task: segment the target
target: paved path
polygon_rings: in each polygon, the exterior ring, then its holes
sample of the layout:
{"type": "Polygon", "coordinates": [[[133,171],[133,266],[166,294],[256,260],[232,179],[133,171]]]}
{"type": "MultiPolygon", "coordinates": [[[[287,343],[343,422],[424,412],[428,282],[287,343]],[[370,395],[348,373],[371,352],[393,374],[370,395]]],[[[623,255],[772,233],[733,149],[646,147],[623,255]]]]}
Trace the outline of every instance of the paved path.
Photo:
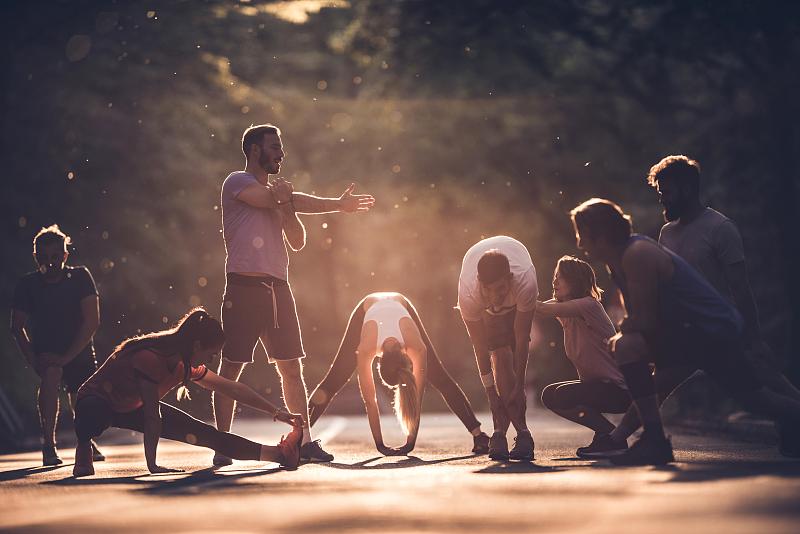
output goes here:
{"type": "MultiPolygon", "coordinates": [[[[529,465],[500,465],[470,454],[471,440],[456,418],[448,414],[424,416],[417,450],[409,457],[381,458],[371,445],[365,417],[323,417],[315,431],[337,458],[332,464],[305,465],[295,472],[280,471],[273,463],[241,462],[217,471],[210,469],[210,451],[162,440],[158,458],[162,465],[187,469],[185,474],[153,476],[146,474],[139,437],[117,430],[101,440],[109,461],[96,464],[96,476],[79,480],[71,479],[72,451],[63,448],[64,467],[42,468],[38,452],[0,456],[0,530],[85,532],[98,531],[214,531],[310,533],[345,532],[622,532],[683,534],[800,532],[800,462],[784,460],[770,447],[720,438],[685,435],[674,435],[678,463],[664,468],[614,468],[605,463],[575,459],[574,449],[590,440],[591,433],[542,411],[533,411],[529,417],[536,441],[536,461],[529,465]]],[[[233,431],[271,444],[286,427],[270,422],[238,420],[233,431]]],[[[396,422],[386,416],[383,428],[396,428],[396,422]]],[[[386,441],[397,443],[400,434],[390,432],[386,441]]]]}

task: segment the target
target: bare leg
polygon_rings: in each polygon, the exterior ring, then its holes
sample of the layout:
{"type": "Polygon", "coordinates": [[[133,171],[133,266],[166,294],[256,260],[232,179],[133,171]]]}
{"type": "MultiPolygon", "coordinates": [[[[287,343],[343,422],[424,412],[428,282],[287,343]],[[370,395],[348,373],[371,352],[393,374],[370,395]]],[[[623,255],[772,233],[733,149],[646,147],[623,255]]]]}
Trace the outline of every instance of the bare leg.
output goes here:
{"type": "Polygon", "coordinates": [[[307,443],[310,439],[307,392],[303,376],[302,363],[300,359],[295,359],[291,360],[276,360],[276,367],[281,378],[281,382],[284,399],[287,409],[292,413],[298,414],[302,415],[304,423],[304,434],[303,443],[307,443]]]}
{"type": "Polygon", "coordinates": [[[517,405],[511,398],[512,393],[516,383],[516,379],[513,368],[513,354],[510,348],[506,347],[492,352],[491,357],[492,366],[498,394],[512,425],[513,424],[517,432],[529,432],[525,418],[525,404],[517,405]]]}
{"type": "Polygon", "coordinates": [[[59,408],[59,386],[64,370],[60,367],[52,366],[46,368],[42,375],[42,379],[39,390],[38,401],[38,405],[43,438],[45,446],[55,446],[55,431],[59,408]]]}
{"type": "MultiPolygon", "coordinates": [[[[235,401],[226,396],[212,392],[212,401],[217,429],[224,432],[229,432],[231,428],[234,415],[235,401]]],[[[244,367],[243,363],[231,362],[223,359],[220,364],[219,375],[230,380],[238,381],[244,367]]]]}

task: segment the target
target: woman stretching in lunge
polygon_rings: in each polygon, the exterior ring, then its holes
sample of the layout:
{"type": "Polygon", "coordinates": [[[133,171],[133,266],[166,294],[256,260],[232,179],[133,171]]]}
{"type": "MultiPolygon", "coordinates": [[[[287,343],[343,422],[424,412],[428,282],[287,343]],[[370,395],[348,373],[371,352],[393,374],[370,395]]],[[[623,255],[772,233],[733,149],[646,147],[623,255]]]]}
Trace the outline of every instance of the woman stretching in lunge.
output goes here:
{"type": "Polygon", "coordinates": [[[608,349],[608,339],[617,334],[600,301],[601,291],[597,286],[595,273],[588,263],[571,256],[564,256],[558,261],[553,280],[553,299],[539,304],[537,308],[537,314],[558,319],[564,329],[564,344],[566,355],[576,368],[579,380],[560,382],[549,385],[542,391],[542,401],[545,406],[562,417],[586,426],[595,431],[594,439],[589,446],[577,448],[578,457],[592,457],[600,452],[605,457],[614,452],[627,450],[627,444],[609,439],[609,433],[616,427],[601,414],[606,413],[622,414],[627,411],[632,401],[622,376],[608,349]]]}
{"type": "Polygon", "coordinates": [[[324,412],[333,398],[344,387],[356,369],[372,433],[378,451],[385,455],[407,454],[414,448],[417,437],[423,393],[428,380],[439,391],[450,408],[459,418],[472,435],[474,444],[472,452],[484,455],[488,450],[489,437],[481,431],[480,426],[464,393],[443,367],[415,309],[408,299],[399,293],[385,292],[368,294],[353,310],[345,334],[329,371],[310,397],[310,422],[312,426],[324,412]],[[407,439],[404,447],[389,448],[383,443],[372,365],[377,356],[379,360],[378,368],[383,383],[395,392],[394,408],[407,439]]]}
{"type": "Polygon", "coordinates": [[[77,477],[94,474],[91,440],[111,426],[144,432],[144,450],[148,468],[151,473],[179,472],[180,470],[161,467],[156,463],[156,451],[159,437],[210,448],[236,459],[276,462],[289,469],[296,468],[299,462],[299,450],[302,433],[302,418],[278,408],[246,385],[223,378],[208,370],[205,365],[222,348],[224,337],[220,323],[199,307],[189,312],[173,328],[128,339],[120,344],[104,364],[80,387],[75,412],[75,428],[78,440],[73,474],[77,477]],[[273,415],[275,419],[294,426],[293,431],[276,446],[261,445],[234,434],[219,431],[213,427],[160,400],[174,387],[183,384],[178,396],[186,395],[185,387],[190,381],[273,415]]]}

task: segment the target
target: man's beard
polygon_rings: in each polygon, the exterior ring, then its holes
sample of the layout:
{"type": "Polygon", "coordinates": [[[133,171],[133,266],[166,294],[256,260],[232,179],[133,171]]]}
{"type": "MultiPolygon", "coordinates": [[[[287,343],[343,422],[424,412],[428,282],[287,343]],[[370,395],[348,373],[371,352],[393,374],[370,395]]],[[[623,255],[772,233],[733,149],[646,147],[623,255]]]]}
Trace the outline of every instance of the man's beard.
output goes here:
{"type": "Polygon", "coordinates": [[[265,170],[268,173],[272,173],[272,169],[271,167],[272,163],[270,159],[266,156],[262,155],[259,160],[259,164],[261,168],[265,170]]]}

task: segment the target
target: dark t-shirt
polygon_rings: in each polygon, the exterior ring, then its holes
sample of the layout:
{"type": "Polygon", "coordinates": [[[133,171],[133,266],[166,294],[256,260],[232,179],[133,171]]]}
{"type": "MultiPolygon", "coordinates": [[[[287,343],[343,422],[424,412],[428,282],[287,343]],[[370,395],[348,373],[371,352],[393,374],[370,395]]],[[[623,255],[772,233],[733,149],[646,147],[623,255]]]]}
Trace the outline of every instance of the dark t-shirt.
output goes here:
{"type": "MultiPolygon", "coordinates": [[[[25,327],[31,338],[34,351],[38,353],[47,352],[62,354],[67,350],[77,334],[83,320],[80,302],[85,297],[98,294],[93,278],[87,268],[83,266],[74,267],[66,266],[62,279],[55,283],[47,283],[40,272],[36,271],[27,274],[22,277],[15,288],[12,301],[12,308],[26,313],[29,317],[25,327]]],[[[93,345],[91,339],[82,353],[88,352],[93,355],[93,345]]]]}

